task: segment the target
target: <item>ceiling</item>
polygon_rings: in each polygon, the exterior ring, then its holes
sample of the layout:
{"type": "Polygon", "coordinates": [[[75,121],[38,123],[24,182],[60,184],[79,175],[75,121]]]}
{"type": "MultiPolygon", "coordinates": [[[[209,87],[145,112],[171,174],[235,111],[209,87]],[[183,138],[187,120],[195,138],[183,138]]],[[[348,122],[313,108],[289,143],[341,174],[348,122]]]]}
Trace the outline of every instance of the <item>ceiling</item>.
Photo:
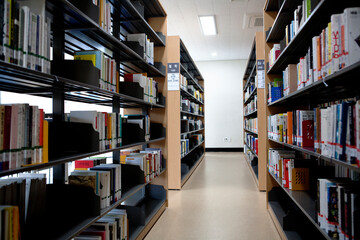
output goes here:
{"type": "Polygon", "coordinates": [[[168,35],[180,35],[185,45],[195,61],[235,60],[248,58],[254,35],[256,31],[262,31],[262,26],[258,27],[248,26],[252,25],[256,17],[262,17],[263,9],[265,4],[265,0],[160,0],[168,16],[168,35]],[[198,17],[201,15],[215,15],[218,35],[214,36],[203,36],[198,17]],[[243,24],[247,26],[243,29],[243,24]],[[213,56],[215,52],[217,56],[213,56]]]}

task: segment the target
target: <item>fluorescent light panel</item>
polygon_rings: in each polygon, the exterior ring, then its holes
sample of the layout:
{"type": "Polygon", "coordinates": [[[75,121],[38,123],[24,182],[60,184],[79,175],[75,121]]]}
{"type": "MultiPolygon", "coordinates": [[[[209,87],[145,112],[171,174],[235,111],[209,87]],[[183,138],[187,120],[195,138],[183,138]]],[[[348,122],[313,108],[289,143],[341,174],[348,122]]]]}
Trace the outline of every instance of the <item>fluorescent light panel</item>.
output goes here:
{"type": "Polygon", "coordinates": [[[215,35],[217,34],[215,21],[215,17],[213,15],[211,16],[199,16],[200,22],[202,29],[204,35],[215,35]]]}

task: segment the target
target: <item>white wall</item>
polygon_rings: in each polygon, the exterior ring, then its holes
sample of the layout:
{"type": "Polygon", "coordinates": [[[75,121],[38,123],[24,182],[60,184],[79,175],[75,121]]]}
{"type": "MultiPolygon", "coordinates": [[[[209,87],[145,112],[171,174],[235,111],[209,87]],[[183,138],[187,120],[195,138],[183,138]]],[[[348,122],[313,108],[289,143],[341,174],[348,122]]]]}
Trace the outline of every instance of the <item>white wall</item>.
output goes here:
{"type": "Polygon", "coordinates": [[[243,76],[247,60],[232,60],[230,61],[217,61],[195,62],[205,80],[205,140],[206,148],[238,148],[243,147],[243,80],[243,76]],[[230,141],[228,142],[224,142],[224,137],[228,137],[230,141]]]}

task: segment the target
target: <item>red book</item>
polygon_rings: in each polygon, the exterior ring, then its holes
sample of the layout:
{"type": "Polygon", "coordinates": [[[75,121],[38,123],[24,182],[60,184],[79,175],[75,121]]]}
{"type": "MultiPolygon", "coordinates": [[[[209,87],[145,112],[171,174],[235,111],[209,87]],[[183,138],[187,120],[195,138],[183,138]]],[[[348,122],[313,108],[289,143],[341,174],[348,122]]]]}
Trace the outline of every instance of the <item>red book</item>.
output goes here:
{"type": "Polygon", "coordinates": [[[314,121],[312,120],[306,120],[302,121],[302,147],[314,147],[314,121]]]}
{"type": "Polygon", "coordinates": [[[258,139],[255,140],[256,144],[255,142],[256,146],[256,147],[255,151],[258,156],[258,139]]]}
{"type": "Polygon", "coordinates": [[[283,187],[288,188],[289,188],[289,174],[288,161],[289,163],[290,159],[283,159],[283,163],[284,175],[282,176],[283,178],[283,187]]]}
{"type": "Polygon", "coordinates": [[[94,167],[94,160],[76,160],[75,163],[75,170],[88,170],[90,168],[94,167]]]}

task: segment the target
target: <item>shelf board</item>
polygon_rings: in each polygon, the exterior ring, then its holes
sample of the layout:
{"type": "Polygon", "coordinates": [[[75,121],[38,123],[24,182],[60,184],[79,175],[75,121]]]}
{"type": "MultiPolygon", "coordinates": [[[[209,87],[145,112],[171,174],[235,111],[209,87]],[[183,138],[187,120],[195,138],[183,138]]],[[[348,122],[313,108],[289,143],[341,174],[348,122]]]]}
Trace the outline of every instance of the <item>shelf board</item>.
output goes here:
{"type": "Polygon", "coordinates": [[[255,68],[256,70],[256,64],[254,64],[252,69],[248,77],[247,76],[247,80],[244,88],[244,91],[245,93],[246,89],[252,80],[254,80],[255,75],[252,74],[256,73],[255,68]]]}
{"type": "Polygon", "coordinates": [[[360,168],[357,167],[357,166],[349,164],[340,160],[339,160],[322,155],[314,151],[314,148],[302,147],[301,147],[294,145],[289,144],[274,140],[269,138],[268,140],[270,141],[284,146],[310,155],[319,158],[317,159],[322,159],[328,162],[336,164],[341,165],[350,169],[351,170],[358,172],[360,172],[360,168]]]}
{"type": "Polygon", "coordinates": [[[251,93],[248,98],[244,101],[244,105],[248,104],[252,98],[255,94],[256,92],[257,94],[257,87],[255,87],[255,88],[251,93]]]}
{"type": "Polygon", "coordinates": [[[190,150],[189,151],[189,152],[182,156],[181,157],[182,160],[184,158],[191,153],[193,151],[203,144],[205,141],[202,141],[201,143],[197,145],[193,148],[190,150]]]}
{"type": "Polygon", "coordinates": [[[162,141],[166,139],[166,137],[161,137],[163,138],[153,139],[152,140],[145,142],[140,142],[126,145],[116,148],[102,151],[87,153],[78,154],[60,158],[58,159],[51,160],[47,163],[38,164],[14,169],[5,170],[0,172],[0,177],[6,176],[18,173],[31,171],[34,170],[39,170],[48,168],[61,164],[92,156],[99,155],[111,152],[119,151],[120,150],[129,148],[140,145],[153,143],[156,142],[162,141]]]}
{"type": "Polygon", "coordinates": [[[323,235],[325,239],[330,240],[332,239],[326,234],[327,233],[323,230],[322,230],[316,222],[317,215],[316,214],[316,204],[315,200],[312,199],[310,195],[307,191],[293,191],[283,187],[280,179],[276,177],[271,173],[269,173],[274,180],[276,180],[279,185],[290,198],[304,214],[310,221],[319,231],[323,235]]]}
{"type": "Polygon", "coordinates": [[[194,172],[196,169],[200,164],[204,158],[205,156],[205,152],[194,164],[190,169],[188,173],[187,173],[182,176],[181,177],[181,185],[183,188],[183,186],[194,172]]]}
{"type": "Polygon", "coordinates": [[[68,100],[96,104],[108,106],[112,106],[113,99],[120,102],[120,107],[125,108],[147,107],[158,108],[164,108],[164,105],[152,104],[141,99],[105,90],[95,86],[73,80],[51,75],[21,67],[14,64],[2,62],[0,60],[0,90],[5,91],[28,94],[43,97],[53,98],[53,90],[63,91],[65,100],[68,100]]]}
{"type": "Polygon", "coordinates": [[[252,150],[246,142],[243,143],[247,146],[247,147],[252,153],[252,154],[258,158],[258,156],[253,150],[253,148],[252,150]]]}
{"type": "Polygon", "coordinates": [[[193,72],[194,74],[194,78],[196,78],[201,81],[205,80],[204,79],[188,51],[182,40],[180,38],[180,60],[181,64],[187,64],[188,66],[188,71],[189,73],[193,72]]]}
{"type": "Polygon", "coordinates": [[[278,42],[284,38],[286,25],[289,25],[294,17],[294,12],[297,7],[297,6],[302,4],[302,0],[285,0],[282,5],[268,35],[266,39],[266,42],[278,42]]]}
{"type": "Polygon", "coordinates": [[[249,117],[254,115],[257,114],[257,110],[254,111],[248,114],[245,114],[244,117],[249,117]]]}
{"type": "Polygon", "coordinates": [[[200,99],[195,98],[192,94],[185,90],[181,88],[180,89],[181,93],[183,96],[187,96],[187,97],[191,98],[192,101],[194,101],[199,104],[203,105],[204,103],[199,100],[200,99]]]}
{"type": "MultiPolygon", "coordinates": [[[[269,74],[280,74],[285,69],[288,64],[294,64],[299,62],[300,57],[302,57],[307,53],[308,49],[312,43],[312,38],[315,36],[320,34],[322,30],[326,28],[332,14],[341,12],[344,8],[349,7],[359,6],[359,2],[355,0],[343,1],[337,1],[335,5],[333,1],[325,0],[321,0],[317,6],[312,12],[310,16],[292,40],[288,45],[282,52],[274,64],[267,72],[269,74]]],[[[284,2],[291,2],[294,0],[288,0],[284,2]]]]}
{"type": "Polygon", "coordinates": [[[360,83],[356,80],[359,75],[360,71],[360,62],[359,62],[340,70],[326,77],[322,80],[317,81],[309,85],[275,101],[267,105],[270,107],[275,106],[287,105],[297,103],[305,103],[299,100],[305,99],[312,102],[321,103],[329,102],[343,98],[347,98],[357,96],[360,92],[360,83]]]}
{"type": "Polygon", "coordinates": [[[195,85],[195,86],[199,91],[203,93],[204,91],[203,87],[199,84],[197,80],[193,77],[185,67],[184,64],[180,64],[180,69],[182,74],[186,77],[189,82],[195,85]]]}
{"type": "MultiPolygon", "coordinates": [[[[121,10],[121,20],[120,22],[122,27],[123,27],[128,31],[126,32],[137,33],[146,33],[151,42],[154,42],[155,47],[156,46],[165,46],[165,43],[159,36],[152,28],[144,18],[137,10],[134,6],[130,1],[131,0],[120,0],[121,3],[119,7],[121,10]]],[[[158,1],[152,1],[154,3],[158,1]]],[[[146,2],[148,1],[143,1],[146,2]]]]}
{"type": "Polygon", "coordinates": [[[193,133],[201,131],[205,129],[206,128],[202,128],[200,129],[191,131],[183,133],[180,134],[183,135],[184,135],[193,133]]]}
{"type": "Polygon", "coordinates": [[[193,113],[186,111],[181,110],[180,112],[184,114],[192,115],[195,116],[200,117],[204,117],[204,115],[201,115],[193,113]]]}
{"type": "Polygon", "coordinates": [[[252,131],[246,128],[244,128],[244,130],[253,134],[259,135],[258,134],[258,133],[252,131]]]}
{"type": "Polygon", "coordinates": [[[95,22],[66,0],[49,0],[46,5],[48,13],[54,17],[57,16],[59,11],[63,14],[64,21],[63,22],[64,26],[56,26],[56,22],[53,21],[54,28],[61,27],[66,29],[65,43],[65,47],[67,51],[71,52],[83,50],[92,50],[96,49],[105,50],[105,54],[110,56],[114,55],[122,61],[122,66],[127,69],[126,72],[141,72],[146,71],[149,77],[165,77],[165,73],[160,71],[154,66],[149,64],[140,56],[118,39],[105,31],[95,22]]]}
{"type": "MultiPolygon", "coordinates": [[[[151,183],[151,180],[150,182],[142,184],[137,185],[130,189],[122,195],[121,199],[111,205],[111,206],[101,210],[100,215],[96,217],[90,218],[84,220],[76,226],[71,229],[67,230],[65,234],[58,238],[56,239],[70,239],[76,236],[89,227],[98,220],[117,207],[123,202],[128,199],[132,196],[137,192],[147,185],[151,183]]],[[[160,175],[164,173],[166,171],[164,170],[161,171],[160,175]]]]}
{"type": "Polygon", "coordinates": [[[302,239],[300,235],[297,232],[293,231],[284,230],[283,227],[283,219],[286,214],[284,210],[278,202],[274,201],[269,201],[268,204],[270,209],[269,209],[271,217],[275,218],[273,220],[278,222],[281,228],[280,231],[284,231],[283,232],[286,236],[287,239],[296,240],[300,240],[302,239]]]}

